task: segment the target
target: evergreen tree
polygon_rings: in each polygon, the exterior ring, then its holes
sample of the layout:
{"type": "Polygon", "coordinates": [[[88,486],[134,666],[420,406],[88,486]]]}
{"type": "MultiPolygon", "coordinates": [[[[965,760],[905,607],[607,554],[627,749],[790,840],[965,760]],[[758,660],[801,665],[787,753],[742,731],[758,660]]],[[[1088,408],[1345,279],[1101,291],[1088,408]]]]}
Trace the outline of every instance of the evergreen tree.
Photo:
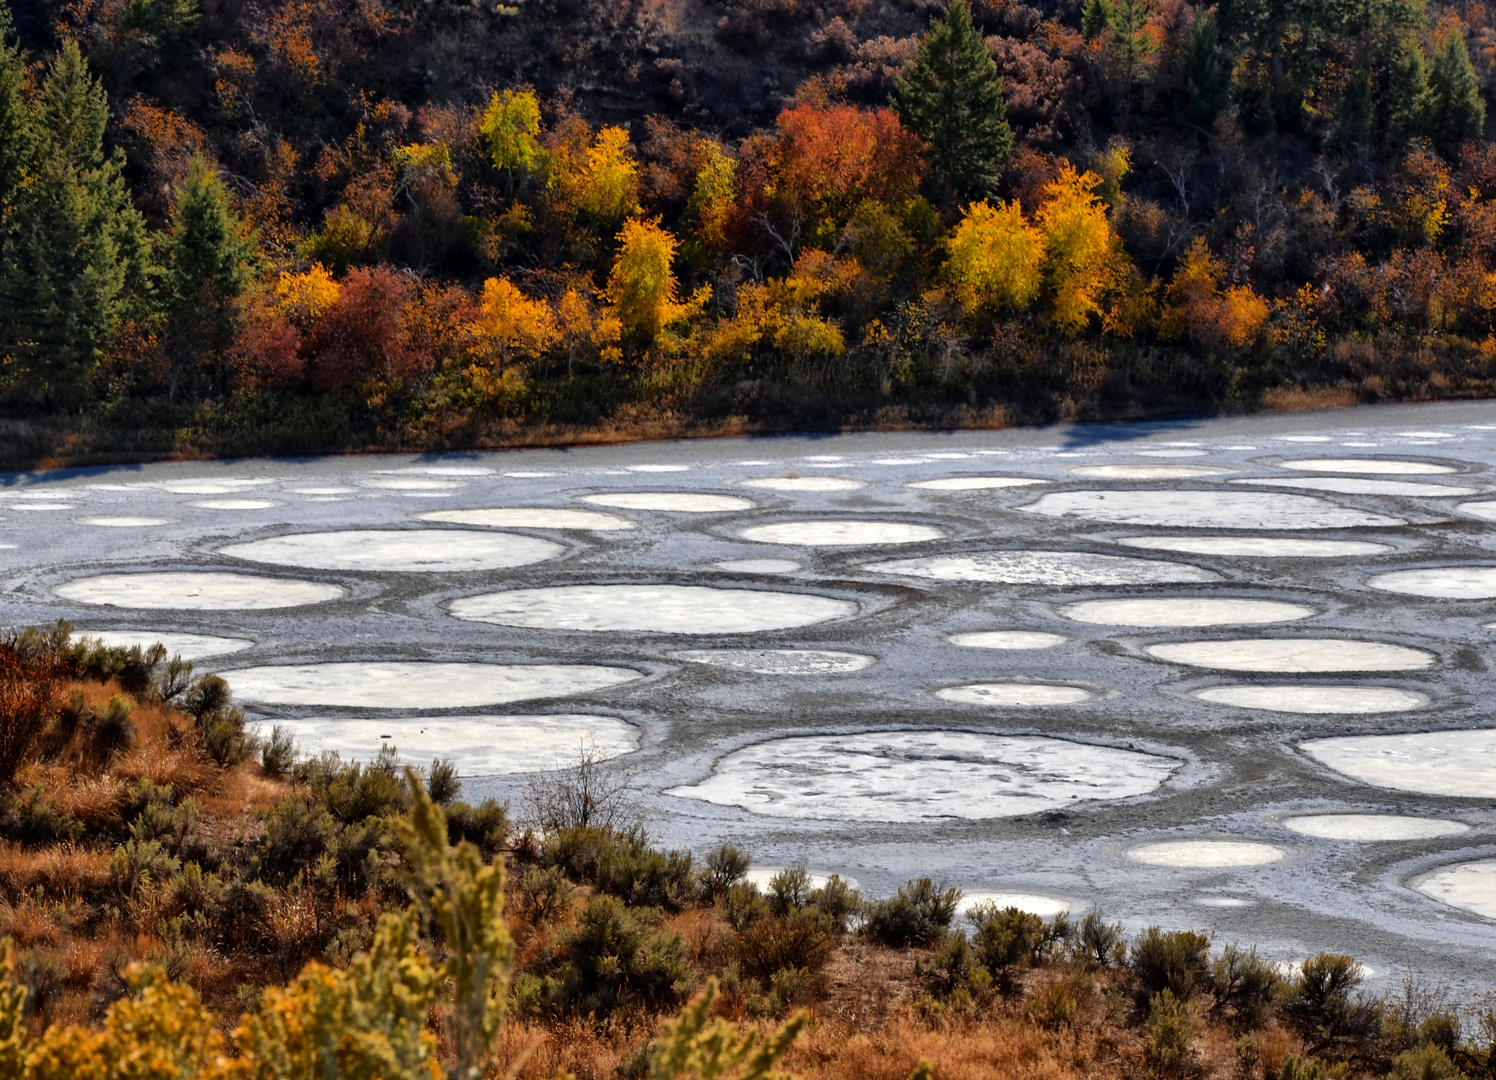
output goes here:
{"type": "Polygon", "coordinates": [[[0,324],[6,335],[8,349],[23,379],[55,406],[81,402],[91,371],[103,355],[120,319],[141,313],[149,282],[148,243],[142,218],[130,202],[122,177],[123,155],[106,159],[102,147],[108,108],[102,87],[90,76],[76,42],[68,41],[50,66],[40,94],[30,153],[34,155],[33,172],[17,192],[14,206],[5,219],[0,276],[0,324]]]}
{"type": "Polygon", "coordinates": [[[1370,76],[1364,67],[1358,69],[1351,77],[1337,103],[1335,122],[1335,143],[1345,149],[1371,147],[1375,122],[1375,94],[1370,76]]]}
{"type": "Polygon", "coordinates": [[[1198,125],[1209,126],[1229,104],[1231,87],[1231,68],[1220,40],[1219,27],[1213,12],[1207,10],[1196,17],[1190,31],[1184,65],[1184,79],[1186,95],[1186,117],[1198,125]]]}
{"type": "Polygon", "coordinates": [[[1453,153],[1462,141],[1480,135],[1485,121],[1485,108],[1463,34],[1458,25],[1451,25],[1445,30],[1437,44],[1428,76],[1430,132],[1437,144],[1447,153],[1453,153]]]}
{"type": "Polygon", "coordinates": [[[1013,133],[1007,121],[1002,79],[982,36],[974,27],[967,0],[951,0],[942,18],[931,22],[931,28],[918,54],[898,79],[893,104],[904,125],[930,145],[930,164],[945,192],[962,201],[978,200],[992,192],[999,180],[1004,160],[1013,148],[1013,133]]]}
{"type": "Polygon", "coordinates": [[[1114,67],[1122,85],[1125,115],[1130,115],[1133,91],[1144,75],[1147,62],[1154,50],[1154,44],[1146,29],[1148,14],[1146,0],[1119,0],[1114,4],[1110,26],[1112,33],[1109,45],[1114,67]]]}
{"type": "Polygon", "coordinates": [[[197,390],[201,377],[208,374],[231,342],[239,317],[238,301],[252,278],[256,243],[233,208],[231,197],[220,177],[201,156],[192,157],[186,180],[177,188],[170,232],[166,240],[168,299],[166,344],[173,362],[172,394],[184,389],[197,390]]]}
{"type": "MultiPolygon", "coordinates": [[[[0,2],[0,222],[4,219],[13,204],[25,171],[31,137],[28,106],[23,93],[25,58],[13,39],[12,19],[8,8],[0,2]]],[[[0,242],[3,242],[3,226],[0,226],[0,242]]]]}
{"type": "Polygon", "coordinates": [[[1107,30],[1111,28],[1114,11],[1111,0],[1086,0],[1082,15],[1082,32],[1086,40],[1091,41],[1107,30]]]}
{"type": "Polygon", "coordinates": [[[1387,127],[1388,136],[1396,143],[1427,132],[1430,101],[1427,71],[1422,46],[1414,33],[1406,32],[1399,35],[1389,73],[1386,99],[1387,127]]]}

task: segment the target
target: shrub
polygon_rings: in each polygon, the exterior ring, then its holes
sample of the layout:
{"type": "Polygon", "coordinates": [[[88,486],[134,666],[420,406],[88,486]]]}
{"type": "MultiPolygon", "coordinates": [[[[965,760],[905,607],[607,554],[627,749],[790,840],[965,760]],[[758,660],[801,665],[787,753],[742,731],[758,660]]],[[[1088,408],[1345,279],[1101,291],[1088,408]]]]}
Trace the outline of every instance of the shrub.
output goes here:
{"type": "Polygon", "coordinates": [[[1210,985],[1215,1000],[1214,1011],[1230,1011],[1240,1026],[1253,1027],[1259,1024],[1282,984],[1282,979],[1274,965],[1258,956],[1255,947],[1245,951],[1236,944],[1226,945],[1218,957],[1211,962],[1210,985]]]}
{"type": "Polygon", "coordinates": [[[453,803],[444,807],[451,844],[456,844],[465,841],[475,844],[485,857],[491,858],[506,847],[509,836],[509,823],[507,806],[486,798],[477,808],[462,802],[453,803]]]}
{"type": "Polygon", "coordinates": [[[980,960],[964,932],[946,934],[928,960],[916,962],[915,973],[929,992],[939,998],[948,999],[964,993],[969,996],[978,996],[990,988],[992,981],[990,973],[980,960]]]}
{"type": "Polygon", "coordinates": [[[58,692],[66,669],[53,653],[31,654],[15,636],[0,642],[0,786],[10,786],[18,768],[59,712],[58,692]]]}
{"type": "Polygon", "coordinates": [[[367,765],[356,761],[344,763],[334,751],[298,764],[294,776],[308,787],[312,798],[324,804],[339,822],[352,823],[370,817],[382,817],[405,812],[410,794],[405,784],[396,774],[394,754],[386,746],[374,763],[367,765]]]}
{"type": "Polygon", "coordinates": [[[859,893],[837,875],[832,874],[824,885],[810,892],[808,904],[832,920],[838,932],[845,932],[851,920],[862,907],[862,899],[859,893]]]}
{"type": "Polygon", "coordinates": [[[773,875],[768,883],[766,896],[770,909],[780,915],[786,915],[792,910],[797,909],[808,903],[811,891],[810,876],[805,868],[796,866],[784,869],[773,875]]]}
{"type": "Polygon", "coordinates": [[[679,910],[689,902],[693,895],[692,856],[684,851],[660,852],[647,847],[637,835],[628,841],[604,847],[599,854],[594,883],[598,891],[618,896],[632,906],[659,907],[674,911],[679,910]]]}
{"type": "Polygon", "coordinates": [[[1462,1073],[1443,1048],[1433,1045],[1426,1045],[1419,1048],[1403,1052],[1395,1057],[1388,1080],[1462,1080],[1462,1073]]]}
{"type": "Polygon", "coordinates": [[[1140,1004],[1146,1005],[1155,995],[1167,989],[1179,1002],[1185,1002],[1198,990],[1207,987],[1210,976],[1208,937],[1191,931],[1166,932],[1152,925],[1134,939],[1129,952],[1129,964],[1137,980],[1140,1004]]]}
{"type": "Polygon", "coordinates": [[[1126,957],[1126,945],[1122,937],[1122,927],[1120,923],[1107,924],[1100,911],[1096,910],[1088,913],[1079,925],[1071,941],[1071,956],[1084,966],[1094,968],[1106,968],[1122,963],[1126,957]]]}
{"type": "Polygon", "coordinates": [[[437,759],[433,761],[431,768],[426,778],[426,790],[433,802],[445,807],[456,800],[461,790],[461,783],[457,775],[456,766],[454,762],[437,759]]]}
{"type": "Polygon", "coordinates": [[[1195,1032],[1195,1020],[1186,1002],[1178,998],[1167,987],[1150,998],[1147,1026],[1146,1060],[1159,1076],[1176,1077],[1184,1075],[1189,1069],[1195,1032]]]}
{"type": "Polygon", "coordinates": [[[1361,966],[1349,955],[1321,953],[1304,961],[1292,985],[1292,991],[1284,1007],[1285,1016],[1306,1041],[1315,1054],[1333,1050],[1350,1053],[1360,1051],[1378,1032],[1380,1025],[1380,1009],[1378,1005],[1360,1000],[1356,995],[1362,980],[1361,966]]]}
{"type": "Polygon", "coordinates": [[[702,869],[699,875],[704,896],[713,901],[722,899],[731,888],[743,880],[751,863],[749,856],[734,846],[723,843],[704,856],[702,869]]]}
{"type": "Polygon", "coordinates": [[[574,889],[559,867],[529,869],[518,879],[516,893],[522,915],[533,924],[538,925],[553,918],[567,909],[574,889]]]}
{"type": "Polygon", "coordinates": [[[157,883],[165,883],[174,878],[181,868],[181,863],[156,840],[140,840],[132,838],[116,848],[109,862],[110,880],[122,895],[133,896],[140,890],[157,883]]]}
{"type": "Polygon", "coordinates": [[[260,762],[264,774],[270,779],[280,779],[290,774],[296,759],[296,748],[293,736],[279,725],[274,725],[268,738],[262,741],[260,748],[260,762]]]}
{"type": "Polygon", "coordinates": [[[278,800],[267,813],[262,865],[269,874],[283,880],[303,868],[313,866],[327,851],[337,830],[337,824],[325,806],[301,797],[278,800]]]}
{"type": "Polygon", "coordinates": [[[876,902],[869,907],[863,933],[873,941],[900,948],[937,941],[951,924],[961,897],[960,889],[941,890],[927,877],[903,885],[894,897],[876,902]]]}
{"type": "Polygon", "coordinates": [[[768,983],[778,971],[793,968],[815,973],[820,971],[830,959],[836,944],[836,929],[829,918],[813,910],[808,909],[787,914],[769,914],[752,922],[737,935],[733,952],[741,970],[768,983]]]}
{"type": "Polygon", "coordinates": [[[660,913],[647,909],[626,907],[618,897],[597,894],[580,914],[576,929],[567,933],[563,940],[568,955],[557,986],[559,1004],[578,1014],[603,1017],[622,1007],[662,1008],[677,1003],[690,988],[691,975],[686,962],[686,946],[680,935],[658,928],[660,913]]]}
{"type": "Polygon", "coordinates": [[[632,774],[610,762],[594,742],[583,742],[575,765],[538,774],[531,782],[525,796],[526,810],[535,827],[547,834],[569,829],[599,829],[612,832],[630,832],[637,826],[640,816],[634,800],[632,774]]]}
{"type": "Polygon", "coordinates": [[[981,963],[995,974],[1004,973],[1014,967],[1025,967],[1037,962],[1047,939],[1044,922],[1040,916],[1011,906],[999,909],[995,904],[984,904],[973,909],[967,916],[975,928],[975,949],[981,963]]]}

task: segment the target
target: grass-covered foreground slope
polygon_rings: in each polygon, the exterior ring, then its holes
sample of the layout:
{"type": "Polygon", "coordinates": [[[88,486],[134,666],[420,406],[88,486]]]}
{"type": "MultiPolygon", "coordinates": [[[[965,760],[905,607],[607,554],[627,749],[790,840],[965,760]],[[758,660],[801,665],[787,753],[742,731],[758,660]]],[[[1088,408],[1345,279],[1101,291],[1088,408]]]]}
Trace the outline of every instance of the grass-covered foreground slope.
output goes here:
{"type": "Polygon", "coordinates": [[[5,937],[0,994],[0,1076],[36,1078],[385,1078],[573,1075],[586,1080],[793,1076],[839,1078],[1217,1077],[1299,1080],[1328,1076],[1439,1080],[1496,1076],[1496,998],[1453,1003],[1411,978],[1393,999],[1365,997],[1353,958],[1321,953],[1287,974],[1246,947],[1155,927],[1128,938],[1096,912],[1077,922],[985,906],[958,917],[959,893],[919,879],[886,900],[866,900],[837,878],[815,886],[802,869],[781,871],[763,892],[744,880],[748,857],[726,845],[703,856],[653,849],[617,779],[592,759],[536,782],[519,825],[503,806],[463,804],[450,766],[399,771],[391,754],[366,767],[329,758],[300,762],[284,739],[250,737],[222,682],[161,654],[72,642],[65,625],[0,641],[0,931],[5,937]]]}

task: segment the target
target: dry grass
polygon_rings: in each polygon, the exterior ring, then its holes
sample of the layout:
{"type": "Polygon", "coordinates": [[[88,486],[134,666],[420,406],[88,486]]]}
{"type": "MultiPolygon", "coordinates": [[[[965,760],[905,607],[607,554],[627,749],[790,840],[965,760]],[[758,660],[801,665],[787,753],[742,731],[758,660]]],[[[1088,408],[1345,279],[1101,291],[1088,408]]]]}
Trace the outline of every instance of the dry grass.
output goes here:
{"type": "Polygon", "coordinates": [[[1340,383],[1335,385],[1305,388],[1297,386],[1270,388],[1263,393],[1261,405],[1264,410],[1293,412],[1317,409],[1346,407],[1360,403],[1361,398],[1354,386],[1346,383],[1340,383]]]}
{"type": "Polygon", "coordinates": [[[48,894],[70,897],[93,895],[102,891],[109,883],[110,850],[65,844],[39,849],[28,849],[7,841],[0,841],[0,889],[6,896],[15,897],[41,886],[48,894]]]}

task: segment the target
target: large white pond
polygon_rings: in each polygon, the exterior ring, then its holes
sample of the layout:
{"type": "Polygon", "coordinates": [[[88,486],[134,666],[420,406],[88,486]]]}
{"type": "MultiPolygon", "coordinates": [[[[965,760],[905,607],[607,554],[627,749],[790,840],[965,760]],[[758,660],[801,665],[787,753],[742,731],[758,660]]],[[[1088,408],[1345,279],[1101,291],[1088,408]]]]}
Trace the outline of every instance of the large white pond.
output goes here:
{"type": "Polygon", "coordinates": [[[1042,496],[1037,502],[1018,508],[1025,512],[1056,518],[1071,518],[1118,524],[1221,529],[1304,530],[1403,525],[1403,519],[1341,506],[1315,496],[1237,491],[1191,490],[1063,491],[1042,496]]]}
{"type": "Polygon", "coordinates": [[[1300,471],[1379,475],[1430,475],[1456,473],[1456,468],[1427,461],[1401,460],[1389,460],[1369,458],[1321,458],[1281,461],[1280,467],[1300,471]]]}
{"type": "Polygon", "coordinates": [[[1154,866],[1176,868],[1220,869],[1261,866],[1281,861],[1287,854],[1283,849],[1269,844],[1251,841],[1205,840],[1183,840],[1152,843],[1132,848],[1127,853],[1128,859],[1154,866]]]}
{"type": "Polygon", "coordinates": [[[1439,796],[1487,799],[1496,798],[1496,729],[1332,737],[1302,742],[1299,748],[1313,759],[1339,773],[1372,786],[1439,796]]]}
{"type": "Polygon", "coordinates": [[[706,650],[684,650],[671,653],[671,658],[687,662],[750,672],[755,674],[781,676],[805,676],[852,673],[869,667],[876,663],[876,658],[869,655],[829,650],[793,649],[710,649],[706,650]]]}
{"type": "Polygon", "coordinates": [[[1403,594],[1444,599],[1496,599],[1496,566],[1465,566],[1461,567],[1442,567],[1391,572],[1373,577],[1367,582],[1371,587],[1385,591],[1403,594]]]}
{"type": "Polygon", "coordinates": [[[86,604],[146,610],[266,610],[311,605],[341,598],[347,594],[342,587],[327,583],[226,572],[183,571],[107,574],[75,579],[52,590],[60,597],[86,604]]]}
{"type": "Polygon", "coordinates": [[[1149,646],[1146,651],[1157,658],[1179,664],[1223,670],[1294,673],[1377,672],[1416,670],[1431,666],[1436,660],[1433,654],[1417,649],[1385,643],[1326,638],[1255,639],[1183,642],[1149,646]]]}
{"type": "Polygon", "coordinates": [[[563,546],[552,541],[524,535],[447,529],[421,529],[417,530],[355,530],[294,534],[228,545],[219,549],[220,554],[255,562],[317,569],[401,572],[465,572],[512,568],[552,559],[566,552],[563,546]]]}
{"type": "Polygon", "coordinates": [[[750,479],[739,481],[744,486],[777,491],[821,493],[856,490],[865,486],[865,481],[845,477],[823,476],[812,476],[808,477],[768,477],[750,479]]]}
{"type": "Polygon", "coordinates": [[[1192,464],[1129,463],[1086,465],[1073,467],[1069,472],[1076,477],[1096,479],[1142,480],[1183,479],[1211,477],[1230,473],[1235,470],[1221,467],[1192,464]]]}
{"type": "Polygon", "coordinates": [[[596,505],[622,509],[686,513],[718,513],[748,510],[754,508],[754,502],[740,497],[706,493],[682,492],[619,492],[582,496],[581,501],[596,505]]]}
{"type": "Polygon", "coordinates": [[[1352,813],[1346,814],[1301,815],[1285,818],[1281,824],[1291,831],[1313,838],[1360,842],[1395,841],[1438,838],[1458,835],[1471,831],[1468,824],[1452,820],[1384,814],[1352,813]]]}
{"type": "Polygon", "coordinates": [[[965,555],[928,556],[866,565],[864,569],[874,573],[948,581],[971,581],[1004,584],[1028,584],[1066,586],[1090,586],[1203,583],[1220,580],[1214,572],[1186,564],[1083,552],[1049,551],[997,551],[965,555]]]}
{"type": "Polygon", "coordinates": [[[501,508],[449,510],[429,512],[418,515],[421,520],[463,525],[474,525],[501,528],[519,528],[600,531],[621,531],[635,528],[633,521],[600,512],[560,508],[530,507],[501,508]]]}
{"type": "Polygon", "coordinates": [[[1114,542],[1127,547],[1202,555],[1266,558],[1343,558],[1381,555],[1395,551],[1395,546],[1368,541],[1315,539],[1279,537],[1219,536],[1134,536],[1117,538],[1114,542]]]}
{"type": "Polygon", "coordinates": [[[1343,715],[1392,713],[1424,708],[1430,703],[1427,694],[1395,687],[1375,686],[1266,685],[1215,686],[1199,691],[1193,696],[1208,703],[1268,711],[1312,715],[1343,715]]]}
{"type": "Polygon", "coordinates": [[[949,639],[951,644],[964,647],[1005,650],[1032,650],[1049,648],[1064,642],[1066,638],[1061,635],[1040,631],[1002,630],[998,631],[979,631],[952,635],[949,639]]]}
{"type": "Polygon", "coordinates": [[[1161,598],[1125,598],[1085,601],[1067,605],[1059,609],[1064,617],[1083,623],[1139,627],[1198,627],[1240,624],[1266,624],[1300,620],[1314,616],[1317,612],[1309,606],[1279,601],[1244,598],[1189,597],[1161,598]]]}
{"type": "Polygon", "coordinates": [[[1043,479],[1009,476],[961,476],[914,482],[907,484],[909,488],[937,491],[966,491],[1004,489],[1043,484],[1049,482],[1043,479]]]}
{"type": "Polygon", "coordinates": [[[449,609],[458,618],[516,627],[595,631],[634,631],[680,634],[732,634],[801,627],[856,615],[857,603],[814,594],[674,585],[575,585],[512,590],[453,600],[449,609]]]}
{"type": "Polygon", "coordinates": [[[409,662],[340,662],[254,667],[222,672],[236,697],[247,702],[282,705],[388,709],[447,710],[571,696],[613,688],[643,678],[640,672],[625,667],[576,664],[497,664],[417,661],[409,662]]]}
{"type": "Polygon", "coordinates": [[[941,539],[944,533],[934,527],[902,522],[855,520],[809,520],[777,523],[746,528],[739,535],[746,541],[784,545],[819,546],[868,546],[909,544],[941,539]]]}
{"type": "Polygon", "coordinates": [[[823,735],[773,740],[735,751],[718,761],[707,780],[670,789],[667,794],[746,809],[754,813],[775,817],[859,821],[914,822],[953,818],[975,820],[1026,814],[1085,801],[1137,797],[1157,789],[1181,763],[1166,757],[1051,738],[987,735],[953,731],[907,731],[846,735],[823,735]]]}
{"type": "Polygon", "coordinates": [[[1486,859],[1455,865],[1425,876],[1414,883],[1414,887],[1423,894],[1441,903],[1490,919],[1496,919],[1496,859],[1486,859]]]}

